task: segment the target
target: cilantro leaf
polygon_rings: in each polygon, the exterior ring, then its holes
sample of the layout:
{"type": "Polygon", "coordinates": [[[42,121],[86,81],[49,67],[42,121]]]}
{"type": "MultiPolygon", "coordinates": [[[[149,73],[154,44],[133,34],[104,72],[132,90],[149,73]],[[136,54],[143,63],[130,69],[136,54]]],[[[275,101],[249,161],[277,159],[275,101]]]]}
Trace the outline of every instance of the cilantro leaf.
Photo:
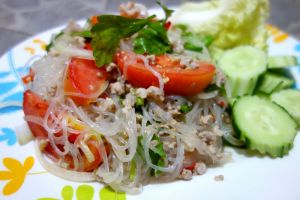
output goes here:
{"type": "Polygon", "coordinates": [[[184,45],[184,49],[192,51],[199,52],[201,53],[203,50],[203,48],[199,46],[192,44],[194,43],[186,42],[184,45]]]}
{"type": "Polygon", "coordinates": [[[212,43],[214,40],[214,38],[212,36],[208,35],[198,35],[194,33],[184,31],[185,30],[182,30],[183,32],[182,36],[184,43],[184,48],[187,50],[198,52],[200,52],[200,54],[203,50],[203,45],[208,48],[212,43]],[[203,44],[204,45],[199,44],[199,42],[203,44]]]}
{"type": "Polygon", "coordinates": [[[54,44],[54,41],[64,34],[63,30],[62,32],[61,30],[59,33],[55,35],[54,39],[47,45],[46,44],[46,48],[45,48],[48,53],[53,46],[54,44]]]}
{"type": "Polygon", "coordinates": [[[187,32],[183,34],[183,40],[187,42],[187,43],[191,43],[192,44],[196,41],[200,41],[207,47],[209,47],[212,43],[214,40],[214,38],[212,36],[208,35],[199,35],[189,32],[187,32]]]}
{"type": "Polygon", "coordinates": [[[164,24],[172,14],[174,11],[174,10],[169,9],[165,6],[167,5],[162,4],[161,2],[157,0],[156,2],[160,7],[161,5],[161,7],[164,11],[165,15],[164,24]]]}
{"type": "Polygon", "coordinates": [[[138,35],[136,39],[134,41],[134,51],[139,54],[143,54],[145,53],[159,55],[163,54],[172,50],[171,45],[167,36],[167,32],[161,22],[157,21],[158,22],[152,22],[148,23],[148,27],[141,30],[138,35]]]}
{"type": "MultiPolygon", "coordinates": [[[[160,140],[159,135],[158,137],[155,133],[150,141],[157,141],[157,145],[153,149],[149,149],[149,153],[152,164],[162,167],[165,165],[165,161],[167,156],[166,153],[163,148],[163,144],[160,140]]],[[[142,157],[143,160],[145,160],[144,155],[144,150],[143,146],[144,142],[144,138],[141,136],[139,136],[138,139],[138,145],[137,150],[138,154],[142,157]]],[[[160,171],[155,169],[151,169],[150,171],[150,175],[153,176],[157,176],[162,172],[160,171]]]]}
{"type": "Polygon", "coordinates": [[[96,60],[96,64],[100,67],[111,62],[112,62],[113,56],[115,52],[119,45],[119,43],[122,38],[126,38],[131,36],[141,30],[145,25],[151,21],[155,16],[151,16],[145,19],[134,19],[126,18],[121,16],[113,15],[102,15],[97,17],[100,23],[93,26],[91,31],[92,35],[92,42],[91,42],[93,49],[93,53],[96,60]]]}
{"type": "Polygon", "coordinates": [[[78,36],[86,38],[92,38],[92,34],[91,31],[87,30],[83,30],[83,31],[78,32],[74,32],[70,35],[74,36],[78,36]]]}
{"type": "MultiPolygon", "coordinates": [[[[165,163],[166,155],[165,151],[164,151],[162,142],[161,142],[159,137],[158,136],[154,134],[152,138],[152,141],[156,141],[159,143],[153,149],[149,151],[150,157],[153,164],[158,166],[163,167],[165,163]]],[[[150,174],[152,176],[157,176],[162,172],[160,171],[155,169],[151,169],[150,174]]]]}
{"type": "Polygon", "coordinates": [[[163,144],[160,140],[159,135],[158,137],[155,133],[152,138],[152,141],[157,141],[157,143],[158,143],[152,151],[162,157],[166,157],[166,154],[163,148],[163,144]]]}
{"type": "Polygon", "coordinates": [[[170,53],[172,50],[171,44],[169,40],[167,35],[167,31],[165,27],[165,24],[167,20],[172,14],[174,11],[169,9],[159,1],[156,1],[158,5],[160,5],[164,11],[165,13],[165,19],[161,21],[151,22],[149,22],[147,27],[142,29],[139,33],[138,37],[135,39],[134,44],[134,51],[139,54],[143,54],[145,53],[159,55],[167,53],[170,53]]]}

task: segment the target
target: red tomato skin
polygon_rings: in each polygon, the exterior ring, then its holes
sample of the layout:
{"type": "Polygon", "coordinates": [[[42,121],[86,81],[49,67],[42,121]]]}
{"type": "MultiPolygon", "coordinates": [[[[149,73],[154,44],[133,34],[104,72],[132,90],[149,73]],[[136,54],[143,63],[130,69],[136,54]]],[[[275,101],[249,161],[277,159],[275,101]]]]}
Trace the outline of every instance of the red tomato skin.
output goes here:
{"type": "Polygon", "coordinates": [[[91,43],[87,42],[89,43],[85,43],[84,49],[88,50],[93,51],[91,43]]]}
{"type": "MultiPolygon", "coordinates": [[[[203,62],[199,62],[199,68],[195,69],[181,69],[179,63],[175,60],[170,63],[166,57],[157,57],[156,62],[160,63],[164,63],[162,67],[153,66],[154,69],[160,73],[163,78],[167,79],[167,81],[164,85],[164,90],[166,94],[172,94],[186,96],[191,96],[199,93],[205,89],[209,85],[213,79],[215,72],[215,67],[211,64],[203,62]],[[176,67],[171,67],[173,63],[176,67]]],[[[126,58],[131,55],[126,52],[121,52],[116,54],[116,60],[117,64],[122,72],[125,76],[127,81],[131,83],[133,86],[147,88],[151,86],[154,86],[158,87],[159,85],[158,79],[148,70],[144,67],[144,63],[139,60],[135,64],[127,66],[127,72],[124,71],[125,69],[126,58]]]]}
{"type": "MultiPolygon", "coordinates": [[[[38,95],[34,93],[30,90],[26,90],[24,93],[23,100],[23,107],[24,115],[27,116],[35,116],[39,117],[44,118],[49,106],[48,102],[38,95]]],[[[29,128],[30,128],[33,135],[37,138],[47,138],[48,136],[48,134],[44,128],[36,123],[28,122],[29,128]]]]}
{"type": "MultiPolygon", "coordinates": [[[[40,96],[36,94],[30,90],[26,90],[24,93],[23,105],[23,109],[25,116],[35,116],[39,117],[44,118],[49,106],[48,102],[46,101],[40,96]]],[[[83,171],[91,171],[97,168],[102,162],[102,158],[98,150],[99,142],[95,140],[91,139],[86,143],[96,159],[91,163],[87,160],[85,156],[83,156],[83,171]]],[[[27,122],[31,131],[35,138],[40,139],[47,139],[48,135],[47,131],[41,126],[37,124],[31,122],[27,122]]],[[[46,155],[47,154],[50,158],[59,159],[59,155],[55,151],[49,143],[48,143],[43,151],[46,155]]],[[[69,164],[70,169],[74,168],[73,160],[71,155],[66,155],[63,160],[69,164]]],[[[77,138],[78,134],[71,134],[68,138],[70,143],[74,143],[77,138]]],[[[110,146],[106,145],[106,152],[109,153],[109,147],[110,146]]],[[[57,148],[63,149],[62,144],[57,148]]],[[[61,132],[56,133],[57,136],[61,135],[61,132]]]]}
{"type": "Polygon", "coordinates": [[[67,75],[64,84],[64,90],[67,94],[69,93],[73,93],[81,95],[86,95],[87,97],[74,96],[70,95],[68,96],[78,105],[88,105],[104,92],[108,84],[107,79],[109,74],[105,70],[105,68],[98,68],[95,63],[95,61],[78,58],[72,58],[70,63],[68,67],[67,75]],[[88,97],[92,95],[94,97],[88,97]]]}
{"type": "MultiPolygon", "coordinates": [[[[98,146],[101,145],[95,140],[91,139],[87,141],[87,144],[90,150],[93,154],[95,159],[93,162],[89,162],[85,156],[83,156],[83,169],[79,171],[81,171],[88,172],[97,169],[102,162],[103,160],[98,150],[98,146]]],[[[64,159],[65,162],[68,163],[70,169],[74,169],[74,164],[73,159],[71,155],[66,155],[64,159]]],[[[110,148],[107,144],[105,147],[106,154],[108,155],[110,152],[110,148]]]]}

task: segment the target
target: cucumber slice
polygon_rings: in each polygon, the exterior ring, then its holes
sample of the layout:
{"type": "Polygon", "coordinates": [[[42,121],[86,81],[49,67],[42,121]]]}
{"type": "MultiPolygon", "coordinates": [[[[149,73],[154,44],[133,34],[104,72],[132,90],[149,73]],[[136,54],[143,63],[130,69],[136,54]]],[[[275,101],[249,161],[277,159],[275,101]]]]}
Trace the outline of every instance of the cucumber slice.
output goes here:
{"type": "Polygon", "coordinates": [[[287,110],[294,119],[295,119],[299,126],[300,124],[300,91],[291,89],[286,89],[288,90],[283,90],[273,94],[270,96],[271,100],[278,104],[287,110]]]}
{"type": "Polygon", "coordinates": [[[263,154],[268,154],[273,157],[281,157],[285,154],[287,154],[292,145],[292,144],[297,132],[297,124],[293,119],[283,108],[269,100],[255,96],[243,96],[245,97],[238,98],[235,103],[233,109],[233,114],[234,124],[240,139],[246,143],[246,145],[249,149],[256,150],[263,154]]]}
{"type": "Polygon", "coordinates": [[[271,73],[268,73],[264,74],[257,86],[256,92],[260,92],[268,94],[284,89],[292,87],[293,83],[294,85],[294,80],[290,79],[286,77],[271,73]]]}
{"type": "Polygon", "coordinates": [[[257,79],[258,81],[259,76],[265,72],[267,68],[267,57],[266,53],[259,49],[249,46],[241,46],[236,48],[226,51],[219,60],[218,65],[225,75],[226,77],[226,81],[225,85],[226,91],[228,98],[232,98],[245,95],[252,94],[256,85],[257,79]]]}
{"type": "Polygon", "coordinates": [[[297,57],[293,56],[270,56],[268,59],[268,68],[270,69],[279,68],[283,68],[287,67],[296,66],[298,65],[297,57]]]}

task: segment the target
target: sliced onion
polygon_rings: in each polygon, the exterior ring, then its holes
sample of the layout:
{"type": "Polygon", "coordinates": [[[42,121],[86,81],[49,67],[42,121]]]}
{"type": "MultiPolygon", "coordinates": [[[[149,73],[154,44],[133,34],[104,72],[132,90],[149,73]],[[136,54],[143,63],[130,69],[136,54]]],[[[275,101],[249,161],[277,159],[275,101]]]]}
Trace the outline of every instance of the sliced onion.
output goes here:
{"type": "Polygon", "coordinates": [[[112,136],[120,132],[121,121],[119,120],[114,121],[116,122],[105,122],[105,121],[97,123],[93,122],[82,109],[82,108],[76,106],[74,102],[70,99],[69,98],[69,102],[74,113],[76,113],[79,118],[87,125],[91,128],[93,129],[97,132],[102,134],[105,136],[112,136]]]}
{"type": "Polygon", "coordinates": [[[24,145],[33,140],[34,138],[30,129],[27,123],[25,122],[19,125],[14,127],[15,128],[15,132],[19,143],[20,145],[24,145]]]}
{"type": "Polygon", "coordinates": [[[217,96],[218,95],[218,91],[214,91],[207,93],[203,92],[198,95],[198,98],[201,99],[211,99],[217,96]]]}
{"type": "Polygon", "coordinates": [[[84,154],[88,161],[88,162],[92,163],[95,159],[95,157],[93,153],[91,151],[87,144],[82,140],[80,142],[79,148],[80,146],[80,148],[84,154]]]}
{"type": "Polygon", "coordinates": [[[54,47],[56,51],[63,55],[70,57],[76,57],[91,60],[95,60],[94,56],[93,55],[92,51],[87,50],[83,49],[75,48],[76,47],[71,47],[67,44],[65,44],[61,42],[57,42],[54,47]]]}
{"type": "Polygon", "coordinates": [[[54,175],[64,179],[66,180],[78,182],[89,182],[96,181],[96,177],[94,173],[90,172],[78,172],[65,169],[54,164],[50,163],[44,158],[40,149],[40,145],[38,141],[35,144],[35,149],[36,155],[41,165],[49,172],[54,175]]]}

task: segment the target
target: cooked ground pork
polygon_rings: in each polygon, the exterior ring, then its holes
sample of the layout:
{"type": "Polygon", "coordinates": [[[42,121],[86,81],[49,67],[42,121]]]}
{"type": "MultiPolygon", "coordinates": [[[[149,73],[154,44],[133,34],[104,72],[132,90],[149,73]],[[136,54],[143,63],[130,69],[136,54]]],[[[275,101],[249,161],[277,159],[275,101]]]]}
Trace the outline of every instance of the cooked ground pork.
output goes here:
{"type": "Polygon", "coordinates": [[[194,171],[193,169],[194,174],[198,175],[202,175],[205,174],[205,173],[207,169],[206,164],[202,162],[199,162],[195,164],[194,171]]]}
{"type": "Polygon", "coordinates": [[[192,171],[187,169],[183,169],[180,175],[179,174],[179,178],[186,180],[191,180],[193,175],[192,171]]]}
{"type": "Polygon", "coordinates": [[[119,8],[121,16],[127,17],[130,18],[144,18],[148,16],[148,12],[146,7],[142,4],[137,3],[133,2],[128,2],[126,3],[122,3],[119,8]]]}
{"type": "Polygon", "coordinates": [[[217,181],[223,181],[224,180],[224,176],[222,175],[218,175],[214,177],[214,180],[217,181]]]}

